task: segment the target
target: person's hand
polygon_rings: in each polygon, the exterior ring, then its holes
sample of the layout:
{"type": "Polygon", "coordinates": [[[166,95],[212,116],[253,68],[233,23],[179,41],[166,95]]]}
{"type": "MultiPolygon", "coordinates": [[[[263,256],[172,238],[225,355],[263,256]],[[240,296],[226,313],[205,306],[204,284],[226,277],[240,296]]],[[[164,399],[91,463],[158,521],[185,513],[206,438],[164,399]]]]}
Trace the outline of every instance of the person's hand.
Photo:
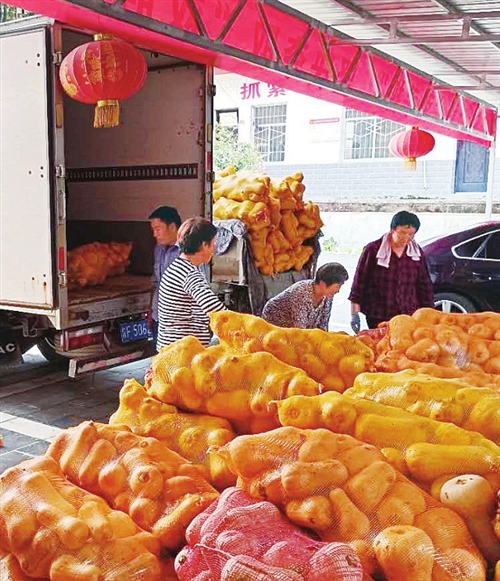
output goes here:
{"type": "Polygon", "coordinates": [[[352,313],[351,316],[351,327],[354,332],[356,334],[360,332],[361,323],[359,313],[352,313]]]}

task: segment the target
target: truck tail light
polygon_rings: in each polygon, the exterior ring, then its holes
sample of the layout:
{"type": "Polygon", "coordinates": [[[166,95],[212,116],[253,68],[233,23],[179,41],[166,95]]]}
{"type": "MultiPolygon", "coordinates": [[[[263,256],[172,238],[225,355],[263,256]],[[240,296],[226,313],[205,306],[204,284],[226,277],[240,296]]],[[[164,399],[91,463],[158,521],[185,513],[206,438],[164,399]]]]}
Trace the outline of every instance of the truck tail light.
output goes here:
{"type": "Polygon", "coordinates": [[[79,349],[92,345],[103,344],[105,340],[104,329],[103,325],[99,325],[81,329],[64,331],[63,340],[63,351],[69,351],[79,349]]]}

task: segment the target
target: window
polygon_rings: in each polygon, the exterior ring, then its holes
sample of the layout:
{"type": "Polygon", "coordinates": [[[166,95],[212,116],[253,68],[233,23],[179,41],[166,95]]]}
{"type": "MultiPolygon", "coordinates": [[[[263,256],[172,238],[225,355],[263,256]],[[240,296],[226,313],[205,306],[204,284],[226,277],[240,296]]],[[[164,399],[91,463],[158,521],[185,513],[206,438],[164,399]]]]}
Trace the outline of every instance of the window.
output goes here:
{"type": "Polygon", "coordinates": [[[388,147],[389,142],[392,136],[404,129],[404,125],[364,113],[351,109],[345,109],[345,118],[344,159],[366,159],[385,158],[392,157],[388,147]]]}
{"type": "Polygon", "coordinates": [[[263,161],[268,162],[277,162],[284,161],[285,153],[286,111],[286,103],[281,105],[259,106],[253,107],[253,126],[254,144],[263,157],[263,161]]]}
{"type": "Polygon", "coordinates": [[[495,260],[500,260],[500,231],[496,231],[474,238],[460,244],[454,248],[454,252],[458,257],[478,259],[495,260]]]}
{"type": "Polygon", "coordinates": [[[222,126],[230,128],[232,132],[233,136],[237,141],[238,137],[238,133],[239,113],[238,109],[227,109],[223,110],[216,110],[216,122],[222,126]]]}

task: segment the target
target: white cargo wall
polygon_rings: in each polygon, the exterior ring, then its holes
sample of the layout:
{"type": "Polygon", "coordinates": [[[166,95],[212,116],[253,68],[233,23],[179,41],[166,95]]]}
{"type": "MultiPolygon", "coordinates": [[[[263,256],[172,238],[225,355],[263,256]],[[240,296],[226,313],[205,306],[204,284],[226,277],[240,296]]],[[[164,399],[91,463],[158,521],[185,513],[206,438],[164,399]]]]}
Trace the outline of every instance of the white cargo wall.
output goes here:
{"type": "Polygon", "coordinates": [[[198,164],[198,179],[75,182],[67,184],[68,216],[69,220],[138,221],[147,220],[148,216],[158,205],[175,205],[183,219],[204,213],[204,161],[205,126],[204,95],[205,73],[202,67],[190,65],[149,72],[145,86],[134,96],[121,103],[120,127],[105,129],[93,129],[93,107],[65,98],[65,147],[67,168],[77,168],[156,165],[161,164],[198,164]]]}
{"type": "Polygon", "coordinates": [[[0,212],[0,303],[18,310],[33,308],[45,312],[54,305],[53,270],[52,256],[51,189],[52,172],[48,136],[50,128],[52,108],[47,96],[51,80],[47,62],[46,28],[4,36],[0,38],[0,212]]]}

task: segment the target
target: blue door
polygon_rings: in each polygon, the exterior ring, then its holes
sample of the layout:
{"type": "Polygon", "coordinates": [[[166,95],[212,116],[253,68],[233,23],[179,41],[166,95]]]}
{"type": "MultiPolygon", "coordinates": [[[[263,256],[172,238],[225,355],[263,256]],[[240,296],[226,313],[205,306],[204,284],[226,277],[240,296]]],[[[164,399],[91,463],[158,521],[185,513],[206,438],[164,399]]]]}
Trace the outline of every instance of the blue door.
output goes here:
{"type": "Polygon", "coordinates": [[[468,141],[457,141],[457,150],[455,170],[455,185],[454,189],[455,193],[466,192],[487,192],[487,187],[489,156],[489,149],[468,141]]]}

